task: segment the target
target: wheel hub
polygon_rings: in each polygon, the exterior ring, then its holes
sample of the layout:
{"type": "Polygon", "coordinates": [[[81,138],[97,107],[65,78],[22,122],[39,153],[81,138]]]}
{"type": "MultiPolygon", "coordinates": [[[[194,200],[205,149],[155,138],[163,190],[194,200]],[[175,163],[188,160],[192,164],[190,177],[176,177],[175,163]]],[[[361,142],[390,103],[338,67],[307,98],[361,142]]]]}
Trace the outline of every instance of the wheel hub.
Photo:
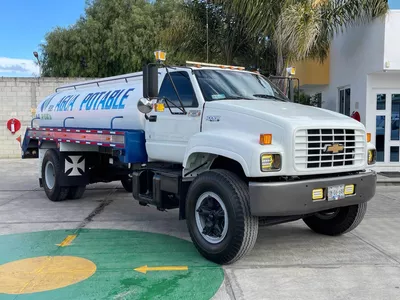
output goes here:
{"type": "Polygon", "coordinates": [[[196,204],[196,209],[195,213],[196,223],[198,229],[204,239],[211,243],[215,244],[221,242],[225,237],[227,232],[228,226],[228,217],[227,213],[226,208],[220,197],[214,193],[210,192],[206,192],[199,197],[196,204]]]}
{"type": "Polygon", "coordinates": [[[336,217],[338,214],[340,210],[340,208],[335,208],[337,209],[333,209],[320,212],[316,213],[316,216],[321,219],[326,220],[332,219],[336,217]]]}
{"type": "Polygon", "coordinates": [[[50,161],[48,161],[45,166],[45,179],[44,177],[47,187],[52,190],[55,184],[55,169],[53,163],[50,161]]]}

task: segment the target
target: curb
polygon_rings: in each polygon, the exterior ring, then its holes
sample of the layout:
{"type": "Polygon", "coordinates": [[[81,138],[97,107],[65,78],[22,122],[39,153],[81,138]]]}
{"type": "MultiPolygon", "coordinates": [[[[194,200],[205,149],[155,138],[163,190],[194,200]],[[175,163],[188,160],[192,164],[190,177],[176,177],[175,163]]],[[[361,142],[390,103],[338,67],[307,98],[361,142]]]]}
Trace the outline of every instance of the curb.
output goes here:
{"type": "Polygon", "coordinates": [[[378,175],[377,182],[377,186],[400,186],[400,178],[391,178],[385,177],[378,175]]]}
{"type": "Polygon", "coordinates": [[[395,181],[390,180],[386,181],[377,181],[377,186],[400,186],[400,181],[395,181]]]}

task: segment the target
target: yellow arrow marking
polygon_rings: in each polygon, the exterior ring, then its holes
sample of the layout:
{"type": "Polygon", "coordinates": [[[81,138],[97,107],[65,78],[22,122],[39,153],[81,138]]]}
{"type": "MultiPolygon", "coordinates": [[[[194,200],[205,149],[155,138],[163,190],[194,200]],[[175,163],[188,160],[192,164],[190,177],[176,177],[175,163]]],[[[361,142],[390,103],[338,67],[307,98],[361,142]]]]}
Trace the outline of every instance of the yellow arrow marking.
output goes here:
{"type": "Polygon", "coordinates": [[[135,271],[146,274],[149,271],[187,271],[189,267],[185,266],[171,266],[153,267],[149,267],[146,265],[134,269],[135,271]]]}
{"type": "Polygon", "coordinates": [[[77,235],[69,235],[59,244],[55,244],[58,246],[63,247],[71,245],[72,241],[76,238],[77,235]]]}

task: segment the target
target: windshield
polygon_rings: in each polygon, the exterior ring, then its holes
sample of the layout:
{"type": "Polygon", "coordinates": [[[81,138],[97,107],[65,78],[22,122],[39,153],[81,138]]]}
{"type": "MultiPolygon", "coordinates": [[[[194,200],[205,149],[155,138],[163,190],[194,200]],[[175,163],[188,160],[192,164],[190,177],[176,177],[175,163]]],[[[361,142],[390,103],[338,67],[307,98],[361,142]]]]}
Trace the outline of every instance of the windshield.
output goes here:
{"type": "Polygon", "coordinates": [[[206,101],[226,100],[237,99],[259,100],[280,101],[288,101],[285,95],[281,92],[266,78],[258,74],[225,70],[195,70],[194,72],[206,101]]]}

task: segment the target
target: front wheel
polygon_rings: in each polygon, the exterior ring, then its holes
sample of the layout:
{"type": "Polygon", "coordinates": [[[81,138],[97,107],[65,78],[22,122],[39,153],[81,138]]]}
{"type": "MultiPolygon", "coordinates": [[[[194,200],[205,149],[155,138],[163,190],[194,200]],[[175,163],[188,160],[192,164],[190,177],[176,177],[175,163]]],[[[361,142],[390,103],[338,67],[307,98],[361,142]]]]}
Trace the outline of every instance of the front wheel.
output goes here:
{"type": "Polygon", "coordinates": [[[317,233],[326,235],[335,236],[347,233],[356,228],[360,224],[363,219],[366,212],[367,203],[363,203],[361,204],[338,208],[317,213],[309,217],[304,218],[303,220],[308,227],[317,233]]]}
{"type": "Polygon", "coordinates": [[[258,218],[251,215],[250,211],[248,187],[240,178],[233,173],[225,170],[213,170],[202,173],[194,180],[189,189],[187,197],[186,210],[187,225],[192,240],[198,251],[206,258],[218,264],[227,264],[232,263],[238,260],[246,254],[251,251],[257,238],[258,230],[258,218]]]}

